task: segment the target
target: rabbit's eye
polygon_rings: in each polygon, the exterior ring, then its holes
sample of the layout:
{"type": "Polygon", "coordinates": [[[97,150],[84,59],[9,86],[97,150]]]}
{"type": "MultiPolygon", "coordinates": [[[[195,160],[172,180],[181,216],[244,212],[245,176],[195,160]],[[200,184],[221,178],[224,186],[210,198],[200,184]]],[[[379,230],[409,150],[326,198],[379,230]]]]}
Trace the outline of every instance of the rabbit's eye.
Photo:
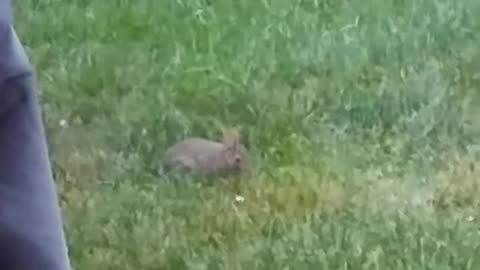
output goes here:
{"type": "Polygon", "coordinates": [[[237,155],[236,157],[235,155],[235,163],[240,163],[241,161],[241,157],[237,155]]]}

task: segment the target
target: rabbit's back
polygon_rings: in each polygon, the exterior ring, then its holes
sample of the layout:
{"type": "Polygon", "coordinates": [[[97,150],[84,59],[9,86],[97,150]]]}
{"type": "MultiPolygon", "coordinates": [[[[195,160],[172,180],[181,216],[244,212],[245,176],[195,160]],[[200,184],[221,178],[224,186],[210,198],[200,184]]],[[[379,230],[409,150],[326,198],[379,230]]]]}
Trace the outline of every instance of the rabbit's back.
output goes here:
{"type": "Polygon", "coordinates": [[[166,157],[178,155],[200,155],[216,151],[214,152],[221,151],[223,147],[223,144],[217,142],[204,139],[200,138],[188,138],[170,147],[166,152],[166,157]]]}
{"type": "Polygon", "coordinates": [[[177,170],[182,170],[204,172],[208,172],[216,167],[220,165],[218,158],[223,148],[223,144],[217,142],[199,138],[188,138],[168,148],[163,159],[162,164],[164,171],[177,170]]]}

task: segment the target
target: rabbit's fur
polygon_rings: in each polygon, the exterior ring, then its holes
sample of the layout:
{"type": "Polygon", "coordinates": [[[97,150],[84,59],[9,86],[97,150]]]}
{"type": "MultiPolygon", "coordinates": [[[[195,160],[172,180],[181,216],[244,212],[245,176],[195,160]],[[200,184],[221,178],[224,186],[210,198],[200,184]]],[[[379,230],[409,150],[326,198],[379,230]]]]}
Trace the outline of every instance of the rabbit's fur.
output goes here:
{"type": "Polygon", "coordinates": [[[172,171],[184,171],[198,175],[209,176],[221,176],[238,175],[250,172],[250,166],[246,148],[240,143],[238,130],[234,129],[224,130],[224,135],[223,142],[216,142],[201,138],[188,138],[170,147],[166,152],[162,161],[162,168],[164,174],[172,171]]]}

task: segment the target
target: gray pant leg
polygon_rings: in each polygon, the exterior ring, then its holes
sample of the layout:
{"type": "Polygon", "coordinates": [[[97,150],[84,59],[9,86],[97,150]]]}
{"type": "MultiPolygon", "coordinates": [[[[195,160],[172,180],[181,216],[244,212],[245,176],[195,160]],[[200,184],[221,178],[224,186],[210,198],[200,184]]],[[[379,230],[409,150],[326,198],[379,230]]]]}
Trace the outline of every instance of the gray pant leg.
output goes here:
{"type": "Polygon", "coordinates": [[[0,92],[11,94],[16,97],[0,117],[0,269],[12,270],[17,269],[29,270],[37,269],[70,270],[61,217],[56,191],[51,172],[43,126],[35,88],[35,82],[33,76],[29,75],[10,80],[0,86],[0,92]]]}
{"type": "Polygon", "coordinates": [[[0,37],[0,63],[0,269],[9,270],[69,270],[70,266],[55,186],[52,175],[38,98],[35,79],[30,71],[23,49],[12,28],[8,27],[8,31],[13,31],[0,37]]]}

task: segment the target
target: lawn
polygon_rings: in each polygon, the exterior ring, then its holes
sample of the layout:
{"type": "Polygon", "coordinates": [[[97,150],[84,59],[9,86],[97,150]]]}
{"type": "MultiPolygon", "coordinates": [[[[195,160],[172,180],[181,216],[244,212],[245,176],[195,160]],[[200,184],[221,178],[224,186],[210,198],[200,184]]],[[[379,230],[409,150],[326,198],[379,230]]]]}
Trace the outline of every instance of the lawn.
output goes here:
{"type": "Polygon", "coordinates": [[[246,269],[251,270],[302,269],[383,269],[439,270],[480,269],[480,49],[480,0],[239,0],[231,1],[201,0],[31,0],[15,2],[15,26],[36,69],[54,172],[60,198],[71,259],[75,269],[246,269]],[[255,167],[251,177],[220,179],[211,184],[158,177],[157,170],[165,148],[187,136],[200,136],[219,141],[222,128],[237,126],[255,167]]]}

